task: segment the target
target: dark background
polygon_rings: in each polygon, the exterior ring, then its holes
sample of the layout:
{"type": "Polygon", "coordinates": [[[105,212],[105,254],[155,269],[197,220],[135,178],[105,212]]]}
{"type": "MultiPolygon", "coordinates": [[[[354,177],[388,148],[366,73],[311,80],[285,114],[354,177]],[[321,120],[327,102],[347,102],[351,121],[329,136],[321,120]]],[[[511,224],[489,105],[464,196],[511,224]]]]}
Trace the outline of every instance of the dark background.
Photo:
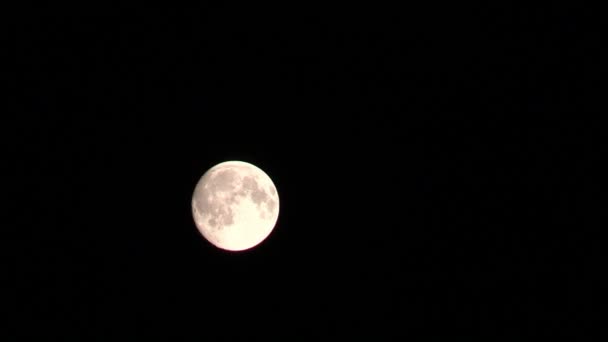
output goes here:
{"type": "Polygon", "coordinates": [[[13,87],[17,92],[2,128],[8,153],[3,164],[5,194],[9,196],[6,246],[9,322],[10,341],[33,335],[60,341],[112,341],[120,338],[211,341],[219,339],[305,336],[313,340],[372,336],[374,340],[411,337],[538,336],[581,332],[599,323],[597,260],[601,254],[595,215],[600,200],[591,174],[600,155],[595,150],[594,96],[599,94],[599,35],[590,11],[574,7],[457,6],[447,7],[317,9],[258,6],[149,11],[92,11],[79,15],[32,15],[10,26],[13,87]],[[190,201],[194,185],[207,169],[225,160],[243,160],[259,166],[273,178],[281,199],[281,212],[274,233],[258,247],[241,253],[226,253],[205,242],[192,223],[190,201]]]}

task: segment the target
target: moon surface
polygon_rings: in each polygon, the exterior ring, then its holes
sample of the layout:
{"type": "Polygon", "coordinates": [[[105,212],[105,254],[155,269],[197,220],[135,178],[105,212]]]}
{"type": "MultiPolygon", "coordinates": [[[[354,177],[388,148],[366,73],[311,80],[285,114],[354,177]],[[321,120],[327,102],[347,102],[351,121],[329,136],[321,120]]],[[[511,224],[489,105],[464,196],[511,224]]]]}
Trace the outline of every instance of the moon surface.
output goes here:
{"type": "Polygon", "coordinates": [[[192,211],[195,224],[202,235],[211,243],[221,249],[232,251],[239,251],[248,249],[257,245],[267,238],[274,228],[278,218],[279,208],[279,198],[275,185],[266,173],[254,165],[240,161],[228,161],[216,165],[203,174],[195,188],[192,199],[192,211]]]}

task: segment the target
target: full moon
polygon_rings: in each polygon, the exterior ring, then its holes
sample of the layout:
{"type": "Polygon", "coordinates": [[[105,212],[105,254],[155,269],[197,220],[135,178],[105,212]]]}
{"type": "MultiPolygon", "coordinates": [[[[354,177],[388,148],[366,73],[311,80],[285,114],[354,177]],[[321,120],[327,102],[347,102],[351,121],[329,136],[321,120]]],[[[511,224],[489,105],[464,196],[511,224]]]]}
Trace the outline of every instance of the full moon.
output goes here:
{"type": "Polygon", "coordinates": [[[239,251],[249,249],[257,245],[267,238],[274,228],[278,218],[279,208],[279,198],[275,185],[266,173],[254,165],[240,161],[227,161],[216,165],[203,174],[195,188],[192,199],[192,213],[197,228],[207,241],[219,248],[231,251],[239,251]]]}

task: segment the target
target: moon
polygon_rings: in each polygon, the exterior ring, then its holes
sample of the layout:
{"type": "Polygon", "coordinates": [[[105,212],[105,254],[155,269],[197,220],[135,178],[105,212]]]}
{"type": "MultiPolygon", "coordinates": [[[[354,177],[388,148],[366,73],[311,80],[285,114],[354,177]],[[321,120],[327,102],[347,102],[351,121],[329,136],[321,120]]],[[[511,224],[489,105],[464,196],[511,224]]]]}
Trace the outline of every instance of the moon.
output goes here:
{"type": "Polygon", "coordinates": [[[195,225],[205,239],[218,248],[230,251],[240,251],[249,249],[259,244],[267,238],[274,228],[278,218],[279,210],[279,199],[277,189],[268,175],[258,167],[242,161],[226,161],[214,166],[204,173],[196,185],[192,198],[192,212],[195,225]]]}

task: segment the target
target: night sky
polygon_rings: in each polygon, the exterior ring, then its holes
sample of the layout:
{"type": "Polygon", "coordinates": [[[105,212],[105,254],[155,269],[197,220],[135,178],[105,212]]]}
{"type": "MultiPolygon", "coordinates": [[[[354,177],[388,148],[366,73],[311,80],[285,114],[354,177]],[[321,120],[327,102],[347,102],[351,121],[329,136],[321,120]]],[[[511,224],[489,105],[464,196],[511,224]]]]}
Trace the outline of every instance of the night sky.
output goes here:
{"type": "Polygon", "coordinates": [[[9,196],[5,257],[9,265],[4,281],[8,286],[9,342],[32,335],[44,341],[184,340],[193,341],[306,337],[309,341],[364,338],[369,341],[429,337],[520,337],[581,332],[599,322],[597,262],[602,244],[594,236],[600,229],[593,214],[599,208],[598,191],[591,174],[600,155],[596,152],[593,96],[599,93],[599,35],[588,12],[576,7],[463,6],[460,2],[449,7],[412,5],[407,8],[295,8],[251,5],[151,11],[121,10],[32,16],[11,26],[12,89],[17,91],[2,129],[8,153],[3,160],[4,194],[9,196]],[[191,196],[197,181],[207,169],[225,160],[243,160],[259,167],[272,177],[282,201],[275,231],[258,247],[238,254],[216,249],[198,233],[191,216],[191,196]]]}

